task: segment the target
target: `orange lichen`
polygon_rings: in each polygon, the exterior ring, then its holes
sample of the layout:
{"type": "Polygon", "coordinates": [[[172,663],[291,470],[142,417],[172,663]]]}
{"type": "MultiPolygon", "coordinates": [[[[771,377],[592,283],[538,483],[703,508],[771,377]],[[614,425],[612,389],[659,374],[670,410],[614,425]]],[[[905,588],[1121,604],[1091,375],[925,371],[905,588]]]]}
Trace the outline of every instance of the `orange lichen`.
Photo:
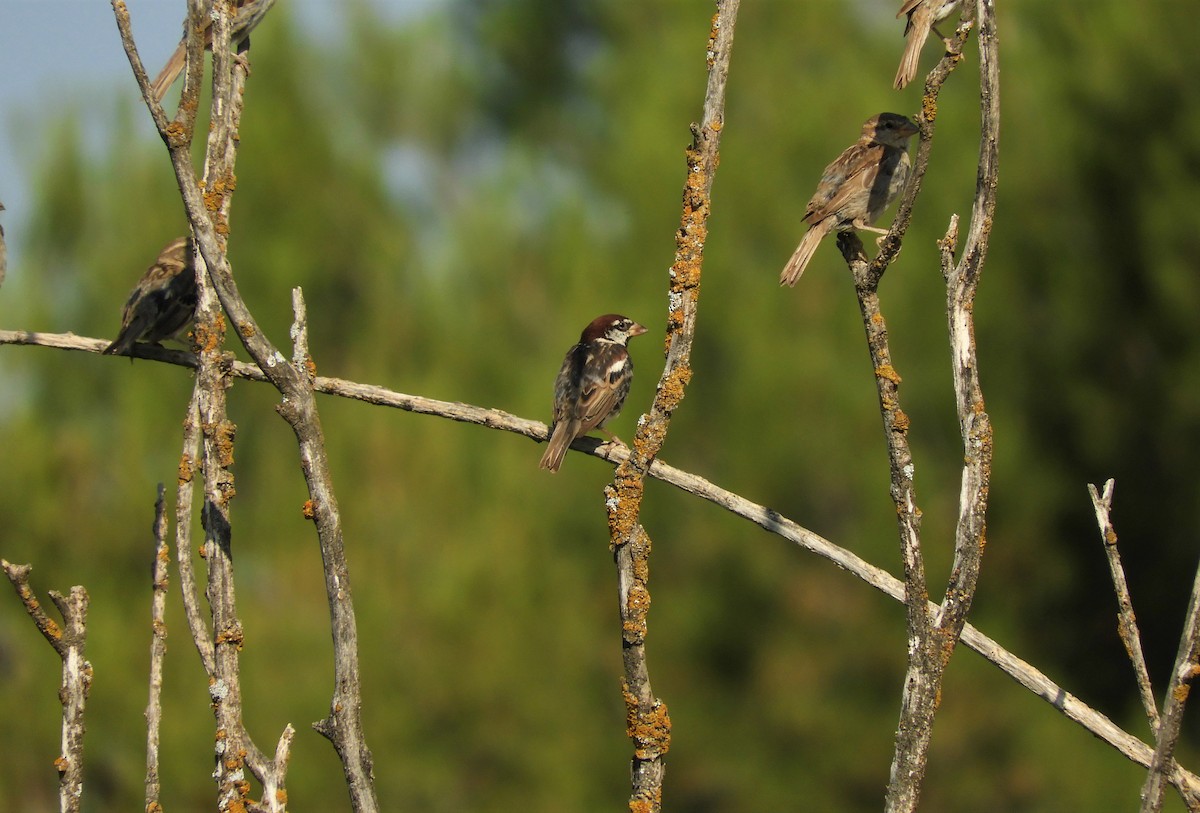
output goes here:
{"type": "Polygon", "coordinates": [[[644,485],[639,477],[635,477],[628,460],[618,468],[614,485],[605,491],[609,505],[609,523],[610,537],[615,545],[629,540],[637,520],[637,513],[644,485]]]}
{"type": "Polygon", "coordinates": [[[692,371],[688,365],[682,364],[672,371],[662,382],[656,399],[660,409],[669,414],[673,412],[684,397],[686,387],[692,376],[692,371]]]}
{"type": "Polygon", "coordinates": [[[302,514],[305,519],[310,521],[315,519],[315,509],[313,501],[310,499],[305,501],[302,507],[302,514]]]}
{"type": "Polygon", "coordinates": [[[899,386],[902,380],[896,369],[889,364],[885,364],[875,368],[875,375],[890,382],[895,386],[899,386]]]}
{"type": "Polygon", "coordinates": [[[172,121],[167,126],[165,131],[168,142],[171,146],[181,146],[187,143],[188,135],[187,128],[181,123],[177,121],[172,121]]]}
{"type": "Polygon", "coordinates": [[[1186,700],[1190,692],[1190,686],[1185,683],[1180,683],[1175,689],[1173,693],[1174,698],[1177,702],[1182,703],[1186,700]]]}
{"type": "Polygon", "coordinates": [[[631,619],[643,619],[648,612],[651,602],[651,596],[642,583],[634,583],[629,589],[625,608],[628,615],[631,619]]]}
{"type": "Polygon", "coordinates": [[[908,432],[910,425],[910,419],[901,409],[897,408],[893,415],[892,422],[892,426],[895,431],[902,432],[908,432]]]}
{"type": "Polygon", "coordinates": [[[217,646],[228,644],[235,646],[239,651],[242,649],[244,641],[244,633],[240,626],[233,625],[215,635],[214,642],[217,646]]]}
{"type": "Polygon", "coordinates": [[[179,464],[177,476],[177,481],[180,485],[191,482],[194,476],[195,470],[195,461],[186,453],[181,456],[179,464]]]}
{"type": "Polygon", "coordinates": [[[936,99],[930,95],[923,96],[921,117],[927,122],[933,123],[936,119],[938,110],[936,99]]]}
{"type": "Polygon", "coordinates": [[[60,756],[54,760],[54,765],[59,774],[65,774],[71,765],[65,757],[60,756]]]}
{"type": "Polygon", "coordinates": [[[193,332],[195,342],[201,352],[218,353],[225,333],[226,326],[223,314],[218,313],[213,320],[197,322],[193,332]]]}
{"type": "Polygon", "coordinates": [[[213,438],[218,454],[219,465],[224,468],[232,467],[234,463],[234,441],[236,434],[236,424],[230,421],[222,421],[215,428],[213,438]]]}
{"type": "Polygon", "coordinates": [[[639,705],[635,707],[632,724],[628,728],[627,733],[635,745],[634,754],[639,759],[654,759],[664,755],[669,751],[671,724],[666,705],[656,699],[649,708],[644,709],[639,705]]]}

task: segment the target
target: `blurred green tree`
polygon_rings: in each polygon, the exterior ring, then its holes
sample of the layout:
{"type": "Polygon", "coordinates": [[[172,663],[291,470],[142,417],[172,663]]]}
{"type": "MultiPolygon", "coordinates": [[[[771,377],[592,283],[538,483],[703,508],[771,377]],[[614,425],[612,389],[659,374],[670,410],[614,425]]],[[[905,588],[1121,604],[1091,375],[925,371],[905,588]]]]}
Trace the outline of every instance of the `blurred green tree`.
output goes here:
{"type": "MultiPolygon", "coordinates": [[[[709,5],[462,0],[389,26],[362,3],[348,6],[344,40],[316,43],[298,31],[283,3],[255,36],[229,253],[244,296],[269,334],[286,347],[290,287],[304,287],[320,372],[546,419],[560,356],[588,318],[615,309],[654,326],[673,246],[688,124],[700,111],[709,5]]],[[[1084,484],[1117,476],[1117,523],[1160,688],[1197,554],[1190,521],[1200,398],[1196,377],[1197,233],[1197,21],[1181,3],[1024,3],[1000,6],[1005,105],[1000,210],[978,312],[984,386],[998,436],[988,551],[974,621],[1137,733],[1146,731],[1112,621],[1112,602],[1084,484]]],[[[537,471],[538,447],[479,429],[328,399],[321,406],[343,510],[361,629],[367,731],[385,809],[595,811],[620,806],[627,790],[615,598],[596,462],[573,455],[556,478],[537,471]]],[[[796,291],[778,291],[776,274],[800,236],[803,207],[823,166],[853,138],[867,114],[916,105],[920,87],[898,96],[889,86],[902,45],[892,1],[854,4],[746,4],[739,21],[691,385],[663,456],[789,516],[896,572],[898,556],[875,398],[848,274],[833,247],[821,251],[796,291]]],[[[649,657],[676,727],[667,776],[667,807],[683,811],[878,809],[886,779],[905,651],[902,608],[718,511],[652,484],[643,517],[656,543],[649,657]]],[[[0,357],[0,513],[5,557],[33,563],[38,586],[85,584],[93,596],[89,655],[95,667],[85,785],[90,810],[127,810],[140,800],[153,486],[174,474],[188,373],[143,362],[12,348],[0,357]]],[[[44,144],[21,284],[13,268],[0,307],[4,326],[113,336],[128,287],[183,221],[166,158],[127,82],[105,99],[78,100],[28,132],[44,144]],[[106,150],[88,140],[97,116],[116,134],[106,150]]],[[[234,541],[246,642],[243,673],[249,731],[266,743],[289,721],[298,727],[289,785],[298,808],[347,809],[339,766],[328,744],[304,725],[325,713],[332,670],[323,587],[291,438],[266,387],[238,383],[229,404],[238,428],[234,541]]],[[[1143,773],[964,651],[952,664],[933,746],[924,810],[1052,811],[1132,805],[1143,773]]],[[[931,584],[945,573],[960,462],[945,348],[944,295],[933,247],[951,212],[966,213],[972,190],[978,91],[964,68],[943,94],[933,164],[904,251],[882,288],[917,461],[931,584]]],[[[51,810],[57,726],[52,657],[14,605],[0,614],[0,709],[23,743],[0,766],[3,807],[51,810]]],[[[168,809],[211,805],[211,716],[177,600],[171,600],[164,729],[164,803],[168,809]]],[[[648,404],[660,357],[649,341],[633,350],[639,372],[618,433],[648,404]]]]}

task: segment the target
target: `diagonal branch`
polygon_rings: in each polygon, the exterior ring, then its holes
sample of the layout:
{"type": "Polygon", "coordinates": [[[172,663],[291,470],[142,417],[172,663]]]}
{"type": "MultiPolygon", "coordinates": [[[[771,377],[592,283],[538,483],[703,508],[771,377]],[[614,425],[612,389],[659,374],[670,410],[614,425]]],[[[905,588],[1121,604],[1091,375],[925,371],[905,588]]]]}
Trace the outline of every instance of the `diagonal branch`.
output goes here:
{"type": "Polygon", "coordinates": [[[724,122],[725,91],[739,0],[718,0],[707,47],[708,80],[700,125],[692,125],[693,142],[686,152],[687,167],[680,227],[677,232],[675,257],[669,276],[666,360],[649,414],[639,422],[630,457],[617,467],[612,484],[605,488],[610,537],[617,569],[624,673],[622,689],[626,707],[627,733],[634,745],[631,772],[630,809],[639,813],[661,810],[665,755],[670,745],[670,721],[666,704],[654,695],[649,678],[645,648],[650,593],[648,587],[651,540],[639,520],[646,474],[664,443],[673,413],[681,401],[691,376],[690,353],[695,331],[696,315],[713,180],[718,162],[719,144],[724,122]]]}
{"type": "Polygon", "coordinates": [[[908,441],[909,419],[899,405],[900,376],[893,364],[878,294],[879,281],[898,249],[927,165],[941,86],[962,57],[950,52],[930,75],[919,121],[921,135],[917,163],[898,215],[877,259],[869,264],[857,233],[839,234],[839,245],[853,275],[876,384],[891,469],[891,494],[896,508],[905,584],[908,636],[908,660],[885,807],[890,813],[916,809],[927,764],[928,750],[945,670],[966,621],[978,581],[984,545],[985,520],[992,455],[992,432],[980,387],[974,339],[973,306],[994,215],[999,117],[995,27],[993,0],[976,0],[973,9],[967,9],[957,32],[958,52],[973,24],[979,26],[981,61],[981,146],[972,218],[962,260],[954,266],[953,257],[958,237],[956,216],[940,245],[947,288],[947,307],[957,409],[964,448],[964,464],[953,564],[945,597],[936,614],[931,615],[920,539],[920,513],[914,487],[915,468],[908,441]]]}
{"type": "Polygon", "coordinates": [[[897,208],[897,213],[887,234],[880,242],[880,252],[871,264],[870,274],[874,277],[880,277],[899,253],[903,237],[907,231],[930,159],[938,109],[938,101],[941,89],[951,73],[962,63],[962,51],[975,22],[970,15],[963,15],[954,37],[949,44],[943,57],[927,77],[921,109],[914,119],[918,127],[918,144],[912,167],[911,175],[897,208]]]}
{"type": "MultiPolygon", "coordinates": [[[[244,326],[252,323],[233,283],[225,251],[235,178],[234,167],[248,66],[243,55],[230,56],[230,8],[226,3],[212,6],[213,98],[203,180],[198,180],[189,153],[194,117],[200,74],[203,2],[190,0],[187,32],[187,73],[178,119],[169,125],[149,87],[129,29],[128,14],[120,0],[113,1],[122,40],[149,110],[168,148],[197,246],[198,304],[195,333],[199,352],[194,407],[190,410],[180,471],[181,484],[190,482],[194,468],[195,422],[203,432],[203,454],[199,460],[206,479],[203,523],[206,533],[205,553],[209,571],[208,595],[213,616],[212,646],[200,643],[203,626],[188,600],[195,596],[191,584],[184,585],[190,627],[210,677],[210,693],[218,726],[216,741],[219,808],[229,810],[250,807],[274,811],[287,809],[283,775],[292,736],[291,726],[286,729],[272,761],[255,746],[243,724],[238,657],[243,637],[236,611],[228,504],[234,493],[231,465],[235,426],[227,418],[225,398],[232,358],[222,351],[225,323],[221,307],[244,316],[235,322],[244,343],[248,340],[244,326]],[[243,770],[247,767],[265,787],[261,807],[250,800],[243,770]]],[[[180,550],[181,581],[190,582],[190,551],[180,550]]],[[[256,327],[259,350],[270,347],[256,327]]],[[[254,357],[267,369],[265,352],[254,357]]]]}
{"type": "Polygon", "coordinates": [[[1095,512],[1118,603],[1118,633],[1132,664],[1141,700],[1153,733],[1157,734],[1160,720],[1159,713],[1154,699],[1148,670],[1141,645],[1141,638],[1117,544],[1117,535],[1110,518],[1115,482],[1110,478],[1106,483],[1102,492],[1094,485],[1089,484],[1088,488],[1095,512]]]}
{"type": "MultiPolygon", "coordinates": [[[[1165,785],[1169,781],[1175,749],[1179,738],[1184,710],[1193,680],[1200,675],[1200,568],[1197,569],[1184,627],[1163,706],[1160,724],[1157,731],[1157,744],[1142,791],[1141,813],[1156,813],[1162,808],[1165,785]]],[[[1200,810],[1200,793],[1179,790],[1190,811],[1200,810]]]]}
{"type": "Polygon", "coordinates": [[[93,675],[91,664],[85,658],[87,632],[86,625],[89,597],[83,586],[73,586],[67,596],[51,589],[48,594],[64,619],[61,627],[48,617],[28,584],[31,565],[15,565],[1,558],[0,565],[38,629],[55,650],[62,662],[62,680],[59,697],[63,707],[60,756],[53,762],[59,773],[60,813],[78,813],[82,804],[84,715],[93,675]]]}
{"type": "MultiPolygon", "coordinates": [[[[647,475],[717,506],[834,564],[895,601],[904,602],[905,584],[891,574],[764,505],[758,504],[701,477],[654,459],[647,475]]],[[[1113,722],[971,625],[964,625],[961,641],[1033,694],[1054,706],[1057,710],[1133,762],[1148,768],[1155,749],[1116,726],[1113,722]]],[[[501,410],[419,396],[338,378],[317,376],[312,383],[316,392],[515,434],[539,442],[547,441],[549,429],[545,423],[520,417],[501,410]]],[[[100,353],[110,341],[64,334],[0,330],[0,344],[15,344],[100,353]]],[[[585,436],[575,441],[571,448],[618,466],[629,458],[629,448],[585,436]]],[[[192,353],[139,344],[134,346],[134,356],[194,369],[197,360],[192,353]]],[[[1168,775],[1172,785],[1187,793],[1200,793],[1200,778],[1175,764],[1168,775]]],[[[256,366],[234,361],[231,374],[245,380],[263,382],[267,379],[256,366]]],[[[931,616],[938,610],[931,603],[931,616]]]]}

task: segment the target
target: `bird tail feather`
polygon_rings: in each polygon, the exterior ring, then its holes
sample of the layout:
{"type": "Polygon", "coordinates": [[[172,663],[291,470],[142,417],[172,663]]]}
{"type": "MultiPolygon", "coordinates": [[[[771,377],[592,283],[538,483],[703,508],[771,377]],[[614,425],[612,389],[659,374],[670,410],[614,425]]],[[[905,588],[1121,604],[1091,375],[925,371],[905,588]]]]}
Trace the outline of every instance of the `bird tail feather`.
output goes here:
{"type": "Polygon", "coordinates": [[[163,99],[182,71],[185,65],[186,47],[185,42],[181,41],[152,84],[151,88],[155,100],[161,103],[163,99]]]}
{"type": "Polygon", "coordinates": [[[895,79],[894,87],[899,90],[903,89],[914,80],[918,72],[920,56],[925,42],[931,29],[932,22],[923,8],[919,8],[914,14],[910,28],[907,33],[905,46],[895,79]]]}
{"type": "Polygon", "coordinates": [[[555,424],[548,446],[539,464],[541,469],[547,469],[553,473],[558,471],[569,447],[575,438],[579,427],[577,421],[561,421],[555,424]]]}
{"type": "Polygon", "coordinates": [[[803,237],[781,274],[780,279],[780,285],[794,286],[804,272],[822,239],[826,236],[833,227],[836,218],[828,217],[812,225],[803,237]]]}

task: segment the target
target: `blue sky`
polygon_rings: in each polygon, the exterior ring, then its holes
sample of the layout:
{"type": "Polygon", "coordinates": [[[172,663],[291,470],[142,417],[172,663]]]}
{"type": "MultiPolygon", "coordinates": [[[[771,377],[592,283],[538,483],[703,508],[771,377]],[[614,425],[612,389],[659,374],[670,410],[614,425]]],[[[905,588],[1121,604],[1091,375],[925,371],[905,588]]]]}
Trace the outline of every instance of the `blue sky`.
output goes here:
{"type": "MultiPolygon", "coordinates": [[[[10,252],[10,280],[14,269],[20,267],[22,251],[21,226],[33,198],[28,169],[38,161],[38,135],[24,130],[51,122],[55,109],[94,95],[110,96],[124,85],[133,99],[138,93],[118,34],[111,5],[104,0],[0,0],[0,200],[9,210],[1,214],[10,252]]],[[[139,51],[152,76],[179,41],[186,9],[186,0],[127,0],[139,51]]],[[[278,0],[279,6],[288,4],[309,36],[323,38],[339,36],[336,11],[340,4],[323,0],[278,0]]],[[[413,14],[437,0],[360,0],[378,8],[381,13],[396,19],[413,14]]],[[[142,119],[148,138],[155,137],[148,115],[142,119]]]]}

